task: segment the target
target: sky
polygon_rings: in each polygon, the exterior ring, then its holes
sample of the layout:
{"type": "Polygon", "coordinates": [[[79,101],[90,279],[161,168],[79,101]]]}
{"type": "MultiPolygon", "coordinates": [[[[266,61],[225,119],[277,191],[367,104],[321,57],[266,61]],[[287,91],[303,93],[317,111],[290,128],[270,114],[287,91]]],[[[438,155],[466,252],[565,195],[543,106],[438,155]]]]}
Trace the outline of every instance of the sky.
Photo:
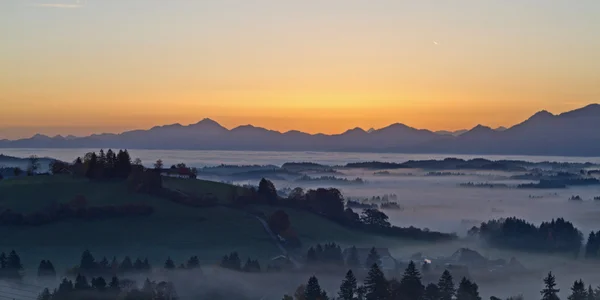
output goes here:
{"type": "Polygon", "coordinates": [[[174,123],[189,124],[210,117],[228,128],[248,124],[283,131],[294,129],[310,132],[338,133],[354,127],[380,128],[395,122],[432,130],[457,130],[483,124],[493,127],[514,125],[543,108],[556,114],[600,101],[600,1],[506,0],[407,1],[402,0],[1,0],[0,8],[0,138],[21,138],[37,133],[86,135],[92,133],[121,131],[174,123]]]}

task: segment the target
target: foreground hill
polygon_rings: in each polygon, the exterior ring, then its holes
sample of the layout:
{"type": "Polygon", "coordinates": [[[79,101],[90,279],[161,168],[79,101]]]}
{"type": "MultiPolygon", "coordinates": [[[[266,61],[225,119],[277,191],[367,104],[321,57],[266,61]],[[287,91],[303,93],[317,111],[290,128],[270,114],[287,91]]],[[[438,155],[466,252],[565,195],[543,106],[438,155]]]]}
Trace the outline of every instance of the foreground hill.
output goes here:
{"type": "Polygon", "coordinates": [[[350,129],[343,133],[330,135],[320,134],[309,134],[297,131],[279,132],[249,125],[240,126],[230,130],[209,119],[205,119],[195,124],[185,126],[178,124],[159,126],[146,130],[137,130],[116,134],[102,134],[77,138],[51,137],[40,135],[14,141],[0,140],[0,148],[96,148],[165,149],[225,150],[319,151],[363,151],[420,153],[517,154],[542,155],[586,156],[599,155],[600,147],[600,105],[593,104],[582,108],[557,115],[544,111],[539,112],[523,122],[510,128],[492,128],[480,125],[468,131],[457,134],[442,134],[426,130],[417,129],[398,123],[379,129],[366,131],[360,128],[350,129]]]}
{"type": "MultiPolygon", "coordinates": [[[[171,256],[177,263],[197,254],[203,264],[217,264],[222,256],[233,251],[238,251],[242,257],[258,258],[266,265],[269,259],[281,253],[256,217],[242,211],[222,206],[197,208],[181,205],[155,196],[130,192],[123,181],[100,182],[74,178],[70,176],[35,176],[0,181],[0,211],[8,209],[16,212],[29,213],[40,211],[58,203],[65,203],[83,195],[90,206],[134,204],[145,204],[154,207],[152,215],[100,220],[65,220],[39,226],[14,226],[0,225],[0,251],[18,250],[27,268],[35,268],[41,259],[51,259],[62,271],[78,262],[79,256],[86,248],[92,250],[97,257],[147,256],[154,265],[162,265],[167,256],[171,256]]],[[[305,246],[334,240],[346,245],[372,245],[376,243],[390,246],[403,241],[388,237],[378,237],[364,232],[351,230],[319,216],[303,211],[286,208],[293,226],[305,246]]],[[[226,203],[233,190],[242,188],[209,181],[174,179],[165,180],[165,186],[179,188],[184,191],[200,195],[208,193],[215,195],[221,203],[226,203]]],[[[253,206],[254,210],[271,214],[277,207],[253,206]]]]}

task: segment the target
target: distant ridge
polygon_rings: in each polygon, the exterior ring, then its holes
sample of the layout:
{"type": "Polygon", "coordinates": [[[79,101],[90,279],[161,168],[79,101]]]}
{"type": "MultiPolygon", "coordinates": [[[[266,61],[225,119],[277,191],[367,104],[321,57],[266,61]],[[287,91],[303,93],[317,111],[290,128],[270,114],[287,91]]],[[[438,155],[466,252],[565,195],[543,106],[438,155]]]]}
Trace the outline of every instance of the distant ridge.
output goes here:
{"type": "Polygon", "coordinates": [[[424,129],[416,129],[400,123],[395,123],[383,128],[365,130],[357,127],[340,134],[310,134],[295,130],[288,131],[284,133],[250,125],[243,125],[228,130],[217,122],[207,118],[190,125],[173,124],[153,127],[147,130],[136,130],[115,134],[107,133],[90,135],[85,137],[61,136],[50,137],[38,134],[26,139],[14,140],[0,140],[0,148],[108,148],[157,149],[218,150],[307,151],[403,152],[408,153],[464,154],[494,154],[580,156],[600,156],[600,105],[592,104],[575,110],[555,115],[546,111],[540,111],[521,123],[509,128],[502,127],[494,129],[483,125],[479,125],[469,130],[432,132],[424,129]]]}

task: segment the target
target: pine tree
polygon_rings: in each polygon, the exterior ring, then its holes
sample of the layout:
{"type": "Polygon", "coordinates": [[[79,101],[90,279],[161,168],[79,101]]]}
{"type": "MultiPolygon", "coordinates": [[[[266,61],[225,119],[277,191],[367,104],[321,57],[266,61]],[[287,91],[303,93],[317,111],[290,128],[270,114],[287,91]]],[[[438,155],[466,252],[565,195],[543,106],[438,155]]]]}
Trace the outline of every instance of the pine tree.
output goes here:
{"type": "Polygon", "coordinates": [[[95,259],[89,250],[86,249],[82,254],[80,262],[80,268],[79,268],[81,272],[89,273],[95,271],[97,266],[95,259]]]}
{"type": "Polygon", "coordinates": [[[305,289],[304,296],[306,300],[319,300],[322,295],[322,291],[317,278],[315,276],[311,276],[305,289]]]}
{"type": "Polygon", "coordinates": [[[381,263],[381,258],[377,251],[375,247],[373,247],[370,251],[366,260],[365,265],[367,267],[369,267],[373,265],[373,264],[377,264],[380,265],[381,263]]]}
{"type": "Polygon", "coordinates": [[[349,270],[346,275],[340,287],[340,291],[338,293],[338,299],[341,300],[354,300],[357,288],[357,280],[352,271],[353,270],[349,270]]]}
{"type": "Polygon", "coordinates": [[[109,270],[110,268],[110,266],[108,261],[106,257],[102,257],[104,258],[98,263],[98,267],[101,272],[105,272],[109,270]]]}
{"type": "Polygon", "coordinates": [[[423,296],[423,300],[438,300],[442,299],[440,296],[440,292],[438,286],[435,284],[431,283],[429,284],[428,284],[426,288],[423,296]]]}
{"type": "Polygon", "coordinates": [[[571,295],[566,299],[571,300],[587,300],[588,295],[584,284],[582,280],[581,279],[579,280],[574,282],[573,286],[571,288],[571,295]]]}
{"type": "Polygon", "coordinates": [[[114,278],[113,276],[109,285],[109,288],[113,291],[117,292],[120,291],[120,284],[119,279],[115,276],[114,278]]]}
{"type": "Polygon", "coordinates": [[[596,233],[592,231],[589,235],[588,238],[585,249],[585,257],[588,258],[598,258],[600,245],[599,241],[600,237],[600,230],[597,235],[596,233]]]}
{"type": "Polygon", "coordinates": [[[92,179],[96,177],[97,171],[99,166],[98,161],[97,155],[94,153],[92,153],[88,162],[87,169],[85,175],[87,178],[92,179]]]}
{"type": "Polygon", "coordinates": [[[127,255],[119,266],[119,272],[124,273],[128,273],[133,271],[134,270],[132,261],[130,257],[128,256],[127,255]]]}
{"type": "Polygon", "coordinates": [[[452,300],[456,293],[456,291],[451,273],[447,270],[445,270],[440,278],[438,282],[439,295],[440,295],[439,299],[442,300],[452,300]]]}
{"type": "Polygon", "coordinates": [[[389,286],[388,282],[385,277],[378,264],[374,263],[372,266],[364,283],[365,293],[365,300],[387,300],[389,293],[389,286]]]}
{"type": "Polygon", "coordinates": [[[21,279],[22,277],[23,266],[21,262],[21,260],[18,254],[13,250],[12,250],[9,255],[7,259],[6,266],[6,274],[9,278],[14,279],[21,279]]]}
{"type": "Polygon", "coordinates": [[[76,290],[86,290],[90,288],[90,286],[88,282],[86,277],[80,274],[76,277],[74,288],[76,290]]]}
{"type": "Polygon", "coordinates": [[[195,269],[200,267],[200,264],[198,256],[193,256],[188,260],[187,264],[187,268],[190,269],[195,269]]]}
{"type": "Polygon", "coordinates": [[[544,280],[545,288],[540,292],[542,296],[542,300],[558,300],[560,299],[557,294],[560,292],[560,289],[556,289],[556,285],[557,286],[555,277],[550,271],[547,276],[544,280]]]}
{"type": "Polygon", "coordinates": [[[346,263],[349,268],[353,269],[357,269],[361,267],[360,259],[359,258],[357,249],[354,245],[352,248],[350,248],[348,257],[346,263]]]}
{"type": "Polygon", "coordinates": [[[591,285],[589,285],[587,293],[587,300],[597,300],[596,298],[596,294],[591,285]]]}
{"type": "Polygon", "coordinates": [[[149,271],[151,270],[151,266],[149,262],[148,258],[145,258],[143,262],[143,270],[145,271],[149,271]]]}
{"type": "Polygon", "coordinates": [[[107,288],[107,284],[104,278],[103,277],[99,277],[97,278],[92,278],[91,284],[94,289],[102,291],[107,288]]]}
{"type": "Polygon", "coordinates": [[[168,258],[165,263],[164,268],[168,270],[172,270],[176,268],[174,261],[169,257],[168,258]]]}
{"type": "Polygon", "coordinates": [[[460,283],[456,293],[456,300],[481,300],[481,297],[479,295],[478,289],[478,285],[463,277],[463,278],[460,283]]]}
{"type": "Polygon", "coordinates": [[[418,300],[422,299],[424,292],[424,287],[421,281],[421,277],[419,272],[416,267],[415,262],[411,261],[406,269],[400,282],[400,292],[403,296],[404,299],[411,299],[418,300]]]}
{"type": "Polygon", "coordinates": [[[51,300],[52,298],[52,294],[51,296],[50,292],[48,288],[45,288],[42,292],[37,298],[37,300],[51,300]]]}

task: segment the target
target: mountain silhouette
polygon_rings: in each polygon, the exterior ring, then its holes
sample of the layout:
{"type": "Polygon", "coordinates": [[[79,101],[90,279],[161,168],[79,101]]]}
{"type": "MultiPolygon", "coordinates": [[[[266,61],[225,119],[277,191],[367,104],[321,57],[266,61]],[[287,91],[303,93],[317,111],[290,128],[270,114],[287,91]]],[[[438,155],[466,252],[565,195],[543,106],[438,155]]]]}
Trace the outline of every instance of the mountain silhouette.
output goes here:
{"type": "Polygon", "coordinates": [[[37,134],[29,138],[17,140],[0,140],[0,148],[108,148],[155,149],[224,150],[318,151],[356,151],[461,154],[507,154],[530,155],[585,156],[600,156],[600,105],[594,104],[582,108],[556,115],[546,111],[540,111],[524,121],[509,128],[502,127],[494,129],[480,124],[469,130],[432,132],[428,130],[413,128],[398,122],[383,128],[365,130],[357,127],[338,134],[311,134],[293,130],[284,133],[250,125],[239,126],[229,130],[212,119],[204,119],[194,124],[187,125],[175,124],[156,126],[147,130],[135,130],[116,134],[108,133],[96,134],[84,137],[64,136],[49,137],[45,135],[37,134]]]}

